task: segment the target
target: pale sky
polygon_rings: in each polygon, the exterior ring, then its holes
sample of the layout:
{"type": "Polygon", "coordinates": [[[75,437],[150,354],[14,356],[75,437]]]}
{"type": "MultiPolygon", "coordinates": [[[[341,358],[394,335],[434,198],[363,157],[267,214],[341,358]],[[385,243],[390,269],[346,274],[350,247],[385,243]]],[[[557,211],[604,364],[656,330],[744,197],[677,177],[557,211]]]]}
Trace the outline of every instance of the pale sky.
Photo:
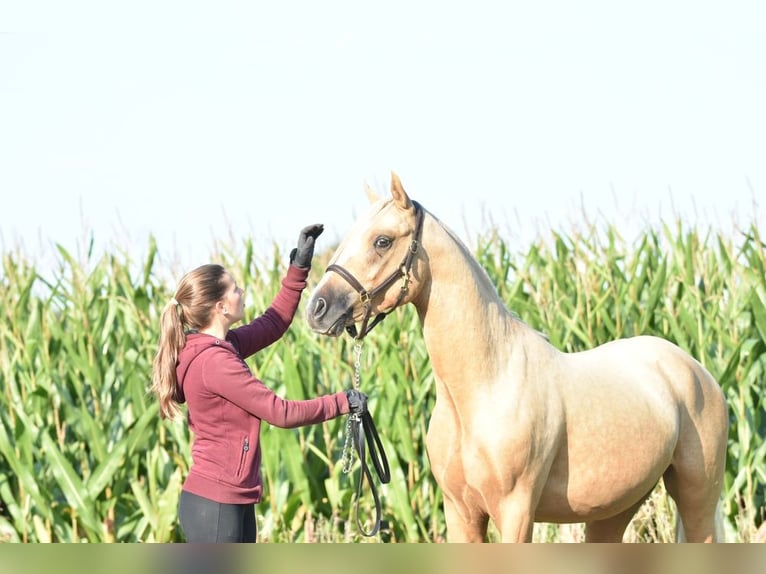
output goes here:
{"type": "Polygon", "coordinates": [[[398,173],[409,193],[466,239],[485,228],[489,218],[521,247],[530,233],[583,220],[580,206],[627,229],[680,213],[689,220],[725,225],[764,218],[766,191],[766,1],[646,1],[638,3],[586,0],[571,2],[349,0],[242,2],[0,0],[0,240],[4,249],[20,244],[28,255],[45,257],[56,241],[71,249],[92,233],[97,249],[129,246],[140,259],[150,233],[156,235],[162,257],[188,268],[208,261],[213,241],[252,237],[258,246],[292,245],[303,225],[323,221],[327,229],[319,244],[329,246],[345,232],[365,205],[364,182],[386,193],[391,169],[398,173]]]}

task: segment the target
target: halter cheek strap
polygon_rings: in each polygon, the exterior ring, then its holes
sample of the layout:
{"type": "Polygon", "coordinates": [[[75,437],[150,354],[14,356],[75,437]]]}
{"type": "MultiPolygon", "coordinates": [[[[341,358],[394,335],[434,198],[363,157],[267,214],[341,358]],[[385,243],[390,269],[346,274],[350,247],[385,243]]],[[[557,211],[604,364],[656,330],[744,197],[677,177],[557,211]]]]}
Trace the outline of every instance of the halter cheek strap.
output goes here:
{"type": "Polygon", "coordinates": [[[415,255],[418,251],[424,216],[424,211],[421,205],[413,200],[416,216],[416,223],[412,241],[407,253],[399,267],[380,284],[371,290],[366,290],[356,278],[344,268],[339,265],[332,264],[328,266],[326,271],[332,271],[343,277],[360,296],[360,300],[365,309],[365,314],[358,332],[355,325],[350,325],[345,329],[355,340],[360,341],[395,308],[399,306],[408,290],[410,278],[410,271],[415,255]],[[372,313],[372,299],[380,293],[385,291],[400,278],[403,282],[396,303],[387,311],[377,314],[371,323],[368,323],[372,313]]]}

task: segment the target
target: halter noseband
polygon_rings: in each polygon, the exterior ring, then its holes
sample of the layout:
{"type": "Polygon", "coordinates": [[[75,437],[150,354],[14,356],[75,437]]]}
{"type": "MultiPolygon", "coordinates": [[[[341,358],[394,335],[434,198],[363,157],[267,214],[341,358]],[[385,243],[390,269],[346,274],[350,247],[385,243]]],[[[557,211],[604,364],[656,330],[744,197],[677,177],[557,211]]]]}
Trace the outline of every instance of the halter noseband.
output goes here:
{"type": "Polygon", "coordinates": [[[338,274],[343,278],[358,292],[361,302],[365,308],[365,313],[359,332],[354,324],[347,326],[346,330],[355,340],[360,341],[395,308],[399,306],[408,289],[410,278],[410,271],[414,257],[418,250],[424,217],[424,210],[418,202],[412,200],[416,215],[416,223],[413,238],[407,253],[399,267],[386,279],[376,287],[368,291],[361,284],[351,273],[341,266],[332,264],[327,267],[326,272],[332,271],[338,274]],[[372,313],[372,299],[380,293],[386,290],[400,278],[403,282],[396,303],[388,311],[379,313],[368,326],[369,319],[372,313]]]}

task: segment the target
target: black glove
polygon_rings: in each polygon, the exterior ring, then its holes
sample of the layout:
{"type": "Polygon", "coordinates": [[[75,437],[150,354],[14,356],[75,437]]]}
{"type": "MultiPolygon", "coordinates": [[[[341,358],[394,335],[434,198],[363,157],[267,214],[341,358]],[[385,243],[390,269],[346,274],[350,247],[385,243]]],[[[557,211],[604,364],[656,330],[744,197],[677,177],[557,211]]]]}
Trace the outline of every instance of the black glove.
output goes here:
{"type": "Polygon", "coordinates": [[[297,245],[291,252],[290,257],[290,262],[300,268],[310,268],[316,239],[324,230],[323,224],[314,224],[303,228],[300,233],[297,245]]]}
{"type": "Polygon", "coordinates": [[[355,414],[364,414],[367,410],[367,396],[363,393],[355,389],[350,389],[345,391],[350,407],[350,413],[355,414]]]}

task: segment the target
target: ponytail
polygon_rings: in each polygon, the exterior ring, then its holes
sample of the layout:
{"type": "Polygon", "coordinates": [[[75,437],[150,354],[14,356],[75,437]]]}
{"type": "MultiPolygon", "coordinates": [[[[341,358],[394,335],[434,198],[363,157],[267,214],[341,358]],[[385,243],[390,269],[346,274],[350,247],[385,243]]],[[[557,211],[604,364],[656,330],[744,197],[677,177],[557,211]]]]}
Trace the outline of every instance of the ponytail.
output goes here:
{"type": "Polygon", "coordinates": [[[176,391],[177,385],[176,367],[179,354],[185,343],[186,338],[181,317],[183,313],[182,308],[174,298],[162,311],[160,322],[160,336],[158,350],[153,361],[152,380],[152,391],[157,397],[159,401],[161,419],[173,419],[181,413],[176,391]]]}

